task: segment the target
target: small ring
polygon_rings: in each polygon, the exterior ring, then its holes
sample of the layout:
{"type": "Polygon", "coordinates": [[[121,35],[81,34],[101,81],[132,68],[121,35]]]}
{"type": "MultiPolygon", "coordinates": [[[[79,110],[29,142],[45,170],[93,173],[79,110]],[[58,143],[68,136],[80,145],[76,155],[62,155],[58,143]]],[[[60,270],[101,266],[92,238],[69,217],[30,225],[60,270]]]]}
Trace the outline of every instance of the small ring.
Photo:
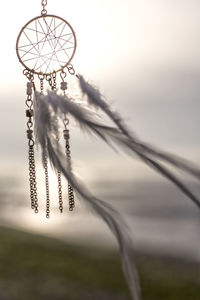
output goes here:
{"type": "Polygon", "coordinates": [[[44,8],[41,12],[41,15],[46,15],[47,14],[47,10],[45,9],[44,8]]]}

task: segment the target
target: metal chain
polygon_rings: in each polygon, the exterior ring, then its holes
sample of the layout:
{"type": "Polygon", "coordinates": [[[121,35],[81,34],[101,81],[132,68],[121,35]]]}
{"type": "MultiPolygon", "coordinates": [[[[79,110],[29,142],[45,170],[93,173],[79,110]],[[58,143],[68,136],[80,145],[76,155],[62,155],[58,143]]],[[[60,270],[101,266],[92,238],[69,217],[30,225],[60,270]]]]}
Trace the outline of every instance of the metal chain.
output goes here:
{"type": "Polygon", "coordinates": [[[47,11],[45,7],[47,6],[47,0],[42,0],[41,3],[41,4],[43,8],[41,12],[42,15],[46,15],[47,13],[47,11]]]}
{"type": "Polygon", "coordinates": [[[68,64],[67,67],[68,71],[71,75],[75,75],[75,73],[76,73],[72,64],[68,64]]]}
{"type": "Polygon", "coordinates": [[[62,191],[62,187],[61,176],[61,172],[59,171],[57,172],[58,180],[58,188],[59,202],[59,209],[62,214],[63,211],[63,206],[62,191]]]}
{"type": "Polygon", "coordinates": [[[50,202],[49,187],[49,183],[48,168],[48,160],[46,154],[44,157],[44,164],[45,174],[45,178],[46,194],[46,218],[49,218],[50,216],[50,202]]]}
{"type": "MultiPolygon", "coordinates": [[[[70,170],[71,168],[71,154],[69,142],[70,137],[69,130],[67,128],[68,123],[69,125],[69,121],[65,115],[64,121],[63,119],[64,126],[65,128],[63,132],[64,138],[66,140],[65,149],[66,149],[65,151],[69,165],[70,170]]],[[[68,183],[68,192],[69,206],[69,210],[72,211],[75,207],[75,203],[73,187],[68,183]]]]}
{"type": "Polygon", "coordinates": [[[53,89],[52,76],[50,75],[46,75],[46,80],[48,81],[49,85],[51,88],[52,89],[53,89]]]}
{"type": "MultiPolygon", "coordinates": [[[[57,171],[58,187],[59,206],[59,209],[62,214],[63,211],[63,207],[62,190],[62,186],[61,173],[58,169],[57,171]]],[[[57,85],[56,80],[56,73],[54,72],[51,77],[52,77],[51,80],[52,87],[51,85],[52,90],[56,90],[57,85]]],[[[59,133],[57,129],[56,136],[57,143],[59,143],[59,133]]],[[[58,123],[58,120],[55,116],[55,122],[58,123]]],[[[58,124],[57,127],[58,129],[58,124]]]]}
{"type": "Polygon", "coordinates": [[[40,81],[40,88],[41,94],[43,92],[44,88],[44,75],[39,74],[38,77],[40,81]]]}
{"type": "Polygon", "coordinates": [[[60,88],[63,92],[64,97],[67,89],[67,81],[66,83],[65,79],[67,75],[67,74],[63,69],[60,73],[61,80],[62,80],[60,84],[60,88]]]}
{"type": "Polygon", "coordinates": [[[52,77],[52,90],[56,90],[56,84],[57,86],[56,81],[56,74],[57,73],[53,72],[52,77]]]}
{"type": "Polygon", "coordinates": [[[30,187],[31,205],[32,209],[36,210],[35,211],[35,213],[38,213],[38,205],[37,192],[36,175],[35,165],[34,150],[34,144],[31,144],[29,140],[29,173],[30,179],[29,177],[30,183],[30,187]]]}
{"type": "MultiPolygon", "coordinates": [[[[62,214],[63,211],[63,206],[62,191],[62,181],[61,174],[60,170],[57,170],[58,187],[58,191],[59,203],[59,209],[62,214]]],[[[59,143],[59,131],[58,133],[57,131],[56,136],[57,143],[59,143]]],[[[55,121],[58,123],[58,120],[57,117],[55,121]]],[[[57,127],[58,129],[58,126],[57,127]]]]}
{"type": "Polygon", "coordinates": [[[27,125],[27,134],[29,150],[28,152],[29,168],[29,176],[30,190],[31,208],[34,209],[35,213],[38,213],[38,203],[37,192],[36,171],[35,165],[34,148],[33,127],[33,118],[34,112],[32,108],[33,106],[32,94],[33,84],[33,77],[30,72],[26,71],[28,72],[23,72],[30,80],[32,80],[27,83],[27,95],[26,104],[28,108],[26,111],[26,117],[28,118],[27,125]]]}

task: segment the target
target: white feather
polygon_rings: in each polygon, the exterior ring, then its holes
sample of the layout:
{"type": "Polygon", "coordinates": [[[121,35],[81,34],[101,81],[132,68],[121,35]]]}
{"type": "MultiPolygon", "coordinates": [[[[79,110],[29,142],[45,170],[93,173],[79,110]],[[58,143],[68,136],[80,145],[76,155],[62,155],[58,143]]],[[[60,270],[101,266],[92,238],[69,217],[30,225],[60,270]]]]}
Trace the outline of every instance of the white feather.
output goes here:
{"type": "Polygon", "coordinates": [[[55,122],[55,114],[57,119],[62,119],[65,114],[75,118],[81,128],[95,134],[102,139],[109,145],[113,147],[113,142],[118,147],[119,147],[123,150],[129,150],[129,154],[135,154],[145,163],[170,181],[182,192],[200,208],[200,201],[198,197],[176,176],[168,169],[150,156],[145,153],[137,143],[133,142],[133,138],[122,133],[120,129],[103,125],[97,122],[91,112],[77,104],[66,96],[57,95],[56,92],[49,91],[46,96],[36,93],[37,102],[36,107],[38,107],[38,113],[36,110],[35,117],[37,122],[37,118],[43,126],[41,128],[36,126],[36,136],[41,145],[44,150],[43,153],[44,158],[46,154],[45,147],[46,142],[44,139],[45,134],[44,131],[49,132],[50,135],[55,137],[59,129],[57,127],[59,122],[55,122]]]}
{"type": "Polygon", "coordinates": [[[160,163],[154,159],[152,159],[152,155],[169,163],[176,167],[180,168],[199,179],[200,179],[200,170],[196,168],[190,163],[186,163],[186,161],[182,159],[176,157],[154,149],[154,148],[149,146],[142,143],[132,135],[129,129],[125,126],[123,121],[121,117],[117,114],[113,112],[109,106],[104,100],[99,90],[88,83],[84,80],[83,76],[79,75],[80,87],[82,91],[87,97],[89,103],[102,110],[106,113],[117,126],[120,132],[125,136],[123,140],[119,132],[112,137],[116,138],[118,143],[121,142],[125,145],[131,150],[144,162],[149,166],[158,172],[170,181],[200,208],[200,200],[181,180],[165,167],[160,163]]]}
{"type": "Polygon", "coordinates": [[[130,138],[134,146],[138,148],[138,151],[148,154],[152,155],[169,163],[174,166],[183,170],[189,173],[198,179],[200,179],[200,169],[195,166],[191,163],[172,154],[167,153],[157,149],[142,142],[131,133],[129,129],[125,126],[124,122],[118,113],[114,113],[110,107],[105,101],[103,96],[97,88],[87,82],[82,75],[78,75],[81,91],[82,89],[83,94],[87,96],[88,103],[100,109],[106,113],[117,126],[121,131],[124,135],[130,138]]]}
{"type": "MultiPolygon", "coordinates": [[[[174,183],[178,188],[200,207],[200,202],[186,186],[166,168],[145,154],[141,146],[132,141],[132,136],[126,133],[121,130],[122,123],[120,119],[120,126],[116,128],[111,127],[100,124],[94,117],[92,112],[74,102],[66,96],[58,95],[50,90],[46,96],[36,92],[35,111],[35,129],[36,139],[42,148],[43,157],[47,154],[52,165],[56,170],[60,170],[72,186],[76,192],[106,223],[115,236],[119,245],[123,268],[131,293],[133,299],[137,300],[141,299],[140,290],[137,273],[131,252],[132,248],[131,244],[131,240],[128,234],[126,226],[122,218],[118,212],[105,202],[93,196],[84,185],[75,177],[63,151],[56,138],[59,122],[55,120],[63,119],[63,115],[71,116],[76,120],[81,128],[100,137],[110,145],[113,143],[119,147],[130,151],[131,155],[134,152],[147,164],[159,172],[174,183]]],[[[116,124],[119,125],[117,118],[114,118],[116,124]]],[[[106,106],[102,104],[104,108],[106,106]]]]}
{"type": "Polygon", "coordinates": [[[38,142],[41,146],[43,153],[47,153],[52,165],[56,170],[60,170],[65,177],[73,187],[77,194],[92,208],[94,212],[102,218],[108,226],[118,241],[124,273],[126,277],[133,300],[141,300],[140,289],[137,272],[133,257],[133,249],[131,239],[128,233],[127,227],[119,213],[113,208],[105,202],[93,196],[85,186],[76,178],[67,162],[66,157],[56,139],[55,133],[57,121],[55,124],[54,114],[57,113],[59,118],[63,113],[70,114],[78,119],[81,125],[83,124],[96,132],[96,130],[100,130],[104,127],[97,128],[101,125],[92,122],[91,117],[84,109],[79,108],[66,97],[62,97],[53,92],[49,92],[47,96],[41,95],[40,93],[36,93],[36,97],[37,99],[35,107],[35,131],[38,142]]]}

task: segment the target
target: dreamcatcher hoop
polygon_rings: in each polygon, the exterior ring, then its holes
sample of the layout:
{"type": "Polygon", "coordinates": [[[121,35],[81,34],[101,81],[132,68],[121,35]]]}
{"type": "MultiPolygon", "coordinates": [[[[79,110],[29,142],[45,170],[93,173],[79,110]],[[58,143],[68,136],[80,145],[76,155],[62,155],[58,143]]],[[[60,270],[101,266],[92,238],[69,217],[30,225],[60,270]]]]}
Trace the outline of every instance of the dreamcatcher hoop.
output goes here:
{"type": "Polygon", "coordinates": [[[29,21],[21,30],[18,36],[16,44],[16,50],[18,58],[20,62],[26,69],[35,74],[42,75],[50,75],[58,72],[62,70],[69,65],[74,56],[76,50],[77,44],[76,36],[74,31],[71,25],[64,19],[55,15],[45,14],[41,14],[43,15],[34,18],[29,21]]]}

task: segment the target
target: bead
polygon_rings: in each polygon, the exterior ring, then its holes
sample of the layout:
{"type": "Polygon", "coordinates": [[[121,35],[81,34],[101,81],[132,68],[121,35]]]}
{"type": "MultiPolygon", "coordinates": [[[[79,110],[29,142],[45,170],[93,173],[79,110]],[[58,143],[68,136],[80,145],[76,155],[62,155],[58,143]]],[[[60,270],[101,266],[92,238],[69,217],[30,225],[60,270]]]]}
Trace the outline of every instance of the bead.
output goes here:
{"type": "Polygon", "coordinates": [[[61,90],[66,90],[67,88],[67,82],[63,82],[65,81],[61,82],[60,86],[61,90]]]}
{"type": "Polygon", "coordinates": [[[27,109],[29,110],[26,110],[26,117],[30,117],[29,118],[33,117],[34,113],[35,112],[31,109],[27,109]]]}
{"type": "Polygon", "coordinates": [[[28,87],[33,88],[33,83],[31,82],[27,82],[27,89],[28,87]]]}
{"type": "Polygon", "coordinates": [[[27,95],[31,96],[29,95],[33,95],[32,94],[33,83],[32,82],[28,82],[27,85],[27,91],[26,89],[27,95]]]}
{"type": "Polygon", "coordinates": [[[65,129],[63,132],[64,139],[66,139],[66,140],[70,138],[69,131],[70,130],[65,129]]]}
{"type": "Polygon", "coordinates": [[[27,88],[26,92],[28,96],[31,96],[32,94],[32,89],[31,88],[27,88]]]}
{"type": "Polygon", "coordinates": [[[33,137],[33,130],[29,129],[27,131],[27,138],[31,140],[33,137]]]}

